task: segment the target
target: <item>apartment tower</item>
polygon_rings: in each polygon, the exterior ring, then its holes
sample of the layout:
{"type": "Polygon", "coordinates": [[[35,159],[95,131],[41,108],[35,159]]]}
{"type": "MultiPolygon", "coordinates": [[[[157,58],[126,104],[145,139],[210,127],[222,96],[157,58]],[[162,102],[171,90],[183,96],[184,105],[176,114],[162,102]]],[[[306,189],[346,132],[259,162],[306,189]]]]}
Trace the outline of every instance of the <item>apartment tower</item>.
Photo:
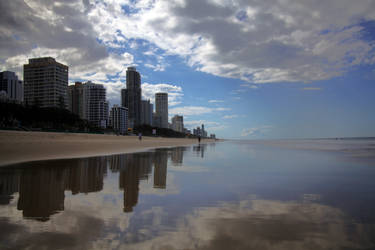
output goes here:
{"type": "Polygon", "coordinates": [[[124,90],[124,98],[122,98],[123,105],[128,109],[129,127],[133,128],[141,124],[141,75],[137,72],[135,67],[128,67],[126,73],[126,90],[124,90]]]}
{"type": "Polygon", "coordinates": [[[163,128],[168,128],[168,93],[156,93],[155,96],[155,100],[156,116],[159,117],[160,117],[160,127],[163,128]]]}
{"type": "Polygon", "coordinates": [[[66,96],[68,85],[68,66],[61,64],[51,57],[46,57],[42,58],[37,58],[29,59],[29,63],[24,65],[24,99],[26,104],[39,106],[40,107],[55,107],[66,108],[66,96]]]}

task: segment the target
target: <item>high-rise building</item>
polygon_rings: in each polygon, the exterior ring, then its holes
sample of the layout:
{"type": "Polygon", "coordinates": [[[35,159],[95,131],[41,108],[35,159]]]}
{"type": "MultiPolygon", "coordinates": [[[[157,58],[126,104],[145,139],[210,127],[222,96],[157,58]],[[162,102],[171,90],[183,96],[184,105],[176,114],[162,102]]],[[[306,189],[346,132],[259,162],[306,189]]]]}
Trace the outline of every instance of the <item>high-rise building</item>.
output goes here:
{"type": "Polygon", "coordinates": [[[6,100],[12,102],[18,103],[22,103],[23,101],[23,85],[22,81],[19,80],[17,75],[13,72],[9,71],[3,71],[5,72],[0,72],[0,91],[4,91],[6,94],[6,100]]]}
{"type": "Polygon", "coordinates": [[[184,116],[175,115],[172,119],[172,129],[175,131],[183,133],[184,132],[183,117],[184,116]]]}
{"type": "Polygon", "coordinates": [[[121,89],[121,105],[122,107],[126,107],[128,106],[127,103],[127,89],[121,89]]]}
{"type": "Polygon", "coordinates": [[[113,130],[121,134],[125,134],[127,132],[128,126],[128,110],[126,107],[122,107],[117,105],[114,105],[111,110],[110,113],[110,126],[112,126],[113,130]]]}
{"type": "Polygon", "coordinates": [[[25,103],[32,105],[36,105],[40,107],[57,107],[66,108],[66,97],[68,85],[68,66],[61,64],[51,57],[45,57],[43,58],[37,58],[29,59],[29,64],[24,64],[24,97],[25,103]]]}
{"type": "Polygon", "coordinates": [[[152,126],[155,127],[159,127],[160,129],[161,125],[161,117],[159,116],[154,112],[152,115],[152,126]]]}
{"type": "Polygon", "coordinates": [[[139,72],[137,72],[135,67],[128,67],[126,73],[126,89],[124,92],[124,98],[122,98],[124,101],[123,105],[128,108],[129,116],[129,127],[133,128],[136,126],[140,125],[141,121],[141,78],[139,72]]]}
{"type": "Polygon", "coordinates": [[[163,128],[168,128],[168,93],[156,93],[155,96],[155,106],[156,116],[159,116],[160,118],[160,127],[163,128]]]}
{"type": "Polygon", "coordinates": [[[150,103],[150,100],[142,100],[141,103],[141,124],[152,125],[153,111],[153,104],[150,103]]]}
{"type": "Polygon", "coordinates": [[[68,108],[71,112],[76,114],[80,116],[83,119],[88,119],[85,117],[84,110],[84,85],[80,82],[75,82],[74,86],[73,84],[68,86],[67,96],[68,104],[68,108]]]}
{"type": "Polygon", "coordinates": [[[104,128],[107,126],[108,116],[108,103],[106,100],[106,90],[103,85],[93,83],[89,81],[85,83],[76,82],[75,85],[68,86],[68,107],[70,111],[79,115],[83,119],[87,120],[95,126],[104,128]]]}
{"type": "Polygon", "coordinates": [[[95,84],[90,81],[84,84],[83,99],[83,103],[84,117],[90,122],[94,125],[98,127],[104,128],[107,126],[108,116],[108,103],[106,100],[106,90],[102,84],[95,84]]]}

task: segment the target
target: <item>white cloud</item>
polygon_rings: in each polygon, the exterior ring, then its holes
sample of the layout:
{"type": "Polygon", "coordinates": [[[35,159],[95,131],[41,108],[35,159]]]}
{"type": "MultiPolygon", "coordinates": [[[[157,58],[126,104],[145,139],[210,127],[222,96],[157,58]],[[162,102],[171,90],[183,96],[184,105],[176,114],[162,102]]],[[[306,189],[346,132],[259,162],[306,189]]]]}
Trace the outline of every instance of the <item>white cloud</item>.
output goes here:
{"type": "Polygon", "coordinates": [[[221,100],[210,100],[207,102],[212,103],[222,103],[225,101],[221,100]]]}
{"type": "Polygon", "coordinates": [[[304,87],[306,88],[302,88],[302,90],[313,91],[317,91],[323,89],[319,87],[304,87]]]}
{"type": "Polygon", "coordinates": [[[314,5],[311,1],[286,2],[262,1],[218,1],[182,1],[174,2],[162,1],[139,1],[127,4],[138,11],[132,14],[124,14],[119,11],[121,3],[117,2],[97,5],[91,16],[96,18],[101,12],[101,17],[96,29],[102,39],[110,39],[118,29],[128,38],[143,39],[164,50],[166,54],[175,54],[185,57],[189,65],[201,71],[220,76],[242,79],[248,81],[260,83],[283,81],[309,81],[325,79],[339,75],[356,65],[374,63],[373,43],[362,39],[360,34],[365,28],[358,23],[363,20],[375,20],[375,15],[371,0],[363,0],[360,5],[350,0],[334,0],[314,5]]]}
{"type": "Polygon", "coordinates": [[[241,135],[243,137],[245,137],[257,135],[261,135],[269,131],[272,127],[273,126],[266,125],[262,125],[264,126],[255,127],[244,129],[242,130],[241,135]]]}
{"type": "Polygon", "coordinates": [[[237,118],[240,116],[236,115],[226,115],[221,118],[223,119],[230,119],[237,118]]]}
{"type": "MultiPolygon", "coordinates": [[[[88,1],[71,0],[67,1],[27,0],[0,1],[0,9],[5,10],[0,17],[0,55],[1,69],[14,70],[22,77],[22,66],[28,58],[34,56],[54,56],[62,62],[70,65],[70,78],[108,82],[116,82],[120,80],[107,75],[123,76],[125,67],[135,62],[132,54],[119,52],[123,48],[138,49],[147,45],[148,49],[143,53],[146,58],[144,65],[156,71],[164,71],[169,65],[165,58],[169,55],[177,55],[184,59],[188,65],[197,70],[219,76],[241,79],[248,82],[261,83],[288,81],[302,81],[306,82],[325,79],[341,75],[355,66],[375,63],[375,43],[370,39],[363,39],[363,34],[370,31],[361,22],[375,20],[375,12],[372,0],[361,0],[360,4],[350,0],[338,0],[324,1],[318,4],[307,0],[278,1],[206,0],[153,1],[149,0],[133,1],[126,0],[88,1]],[[124,4],[131,9],[131,13],[124,13],[124,4]]],[[[250,84],[242,87],[256,89],[256,85],[250,84]]]]}
{"type": "Polygon", "coordinates": [[[220,112],[223,111],[227,111],[231,109],[229,108],[224,108],[222,107],[214,108],[199,106],[184,106],[180,107],[176,107],[169,110],[169,114],[175,114],[187,116],[194,115],[200,115],[205,114],[212,113],[216,111],[220,112]]]}
{"type": "MultiPolygon", "coordinates": [[[[157,84],[143,83],[142,85],[141,83],[142,91],[142,97],[147,100],[149,99],[153,104],[155,101],[155,93],[162,92],[168,93],[168,105],[170,106],[174,106],[180,104],[182,100],[183,94],[182,88],[179,86],[170,84],[162,83],[157,84]]],[[[171,113],[170,111],[169,109],[169,113],[171,113]]]]}

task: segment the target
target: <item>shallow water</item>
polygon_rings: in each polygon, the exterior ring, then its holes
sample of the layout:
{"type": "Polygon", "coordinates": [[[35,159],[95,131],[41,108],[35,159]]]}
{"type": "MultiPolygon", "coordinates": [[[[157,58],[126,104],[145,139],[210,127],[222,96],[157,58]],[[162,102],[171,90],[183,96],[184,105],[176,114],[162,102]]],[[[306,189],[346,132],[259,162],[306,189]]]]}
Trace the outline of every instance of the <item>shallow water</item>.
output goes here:
{"type": "MultiPolygon", "coordinates": [[[[286,147],[281,147],[279,140],[276,146],[246,142],[224,142],[166,149],[161,149],[140,153],[77,159],[44,161],[20,164],[0,168],[0,249],[220,249],[375,249],[375,165],[372,158],[354,157],[349,154],[352,143],[339,142],[341,151],[315,150],[328,142],[320,141],[302,141],[306,147],[299,149],[293,141],[285,142],[286,147]]],[[[357,140],[355,151],[360,146],[365,149],[375,143],[357,140]]]]}

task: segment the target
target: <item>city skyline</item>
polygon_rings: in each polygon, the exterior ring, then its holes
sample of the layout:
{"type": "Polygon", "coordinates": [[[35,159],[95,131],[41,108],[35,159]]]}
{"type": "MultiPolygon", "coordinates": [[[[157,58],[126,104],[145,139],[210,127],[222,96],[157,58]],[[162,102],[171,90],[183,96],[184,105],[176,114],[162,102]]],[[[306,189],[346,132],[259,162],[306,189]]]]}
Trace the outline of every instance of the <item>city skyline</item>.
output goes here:
{"type": "Polygon", "coordinates": [[[5,31],[0,52],[0,71],[14,71],[22,81],[22,66],[30,58],[50,56],[69,67],[69,84],[79,81],[91,81],[105,86],[110,105],[121,104],[121,89],[125,87],[126,68],[134,65],[142,76],[142,99],[152,101],[156,92],[167,92],[169,99],[169,121],[175,115],[184,115],[184,126],[191,129],[204,123],[208,131],[216,133],[218,137],[247,139],[375,136],[374,97],[375,63],[375,9],[371,1],[362,0],[358,3],[347,1],[330,1],[314,5],[307,1],[284,3],[230,1],[127,1],[95,3],[88,1],[55,1],[53,5],[39,1],[4,1],[0,5],[5,10],[0,27],[5,31]]]}

